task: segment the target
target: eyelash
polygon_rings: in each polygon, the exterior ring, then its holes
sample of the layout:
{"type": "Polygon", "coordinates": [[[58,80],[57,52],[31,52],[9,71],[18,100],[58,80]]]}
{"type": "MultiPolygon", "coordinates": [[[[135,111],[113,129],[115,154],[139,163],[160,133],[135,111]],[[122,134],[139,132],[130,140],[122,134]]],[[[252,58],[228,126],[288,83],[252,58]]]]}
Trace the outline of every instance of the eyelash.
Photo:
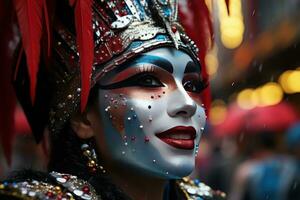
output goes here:
{"type": "MultiPolygon", "coordinates": [[[[156,71],[156,67],[152,65],[147,64],[137,68],[134,74],[130,77],[124,80],[114,84],[104,86],[100,85],[98,86],[102,89],[116,89],[121,87],[125,87],[136,86],[153,88],[158,87],[164,87],[164,86],[158,78],[155,72],[156,71]],[[156,83],[147,83],[146,80],[147,78],[151,78],[156,83]]],[[[186,89],[187,92],[198,93],[200,93],[208,87],[208,82],[200,80],[195,80],[195,79],[189,82],[193,83],[196,88],[193,92],[188,89],[186,89]]],[[[183,81],[184,83],[183,84],[187,83],[189,81],[183,81]]]]}
{"type": "Polygon", "coordinates": [[[140,72],[136,71],[138,72],[136,73],[130,77],[122,81],[108,85],[99,85],[97,86],[101,89],[115,89],[123,87],[139,86],[142,87],[164,87],[164,86],[156,76],[154,72],[147,72],[149,71],[140,72]],[[157,82],[154,84],[147,85],[147,83],[145,82],[143,83],[139,81],[145,81],[147,77],[150,78],[148,77],[153,78],[151,79],[157,82]]]}
{"type": "Polygon", "coordinates": [[[186,91],[194,93],[198,93],[199,94],[208,87],[208,82],[204,81],[206,82],[199,80],[197,81],[193,80],[195,81],[191,80],[193,81],[187,81],[183,83],[184,87],[186,87],[186,85],[185,84],[189,82],[192,83],[194,83],[194,85],[196,88],[196,90],[195,91],[191,91],[187,88],[185,88],[186,91]]]}

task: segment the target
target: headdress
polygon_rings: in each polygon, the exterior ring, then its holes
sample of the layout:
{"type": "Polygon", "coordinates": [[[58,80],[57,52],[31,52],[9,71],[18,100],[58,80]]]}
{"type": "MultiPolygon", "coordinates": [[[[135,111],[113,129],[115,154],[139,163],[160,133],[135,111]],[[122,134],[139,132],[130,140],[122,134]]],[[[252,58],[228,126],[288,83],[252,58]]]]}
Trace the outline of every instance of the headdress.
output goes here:
{"type": "MultiPolygon", "coordinates": [[[[59,132],[69,118],[81,107],[81,111],[85,110],[90,89],[104,74],[143,52],[160,47],[173,47],[187,52],[195,61],[199,61],[204,66],[203,58],[208,46],[208,35],[212,36],[212,29],[208,10],[203,0],[79,0],[48,0],[14,0],[14,5],[17,15],[22,41],[16,61],[15,78],[15,86],[19,100],[23,107],[37,141],[41,140],[45,128],[47,125],[51,133],[55,134],[59,132]],[[200,54],[196,45],[185,32],[184,28],[193,38],[200,48],[200,54]],[[179,22],[179,14],[185,26],[183,29],[179,22]]],[[[7,137],[8,133],[4,133],[2,138],[7,137]]],[[[204,68],[203,72],[205,77],[206,73],[204,68]]]]}

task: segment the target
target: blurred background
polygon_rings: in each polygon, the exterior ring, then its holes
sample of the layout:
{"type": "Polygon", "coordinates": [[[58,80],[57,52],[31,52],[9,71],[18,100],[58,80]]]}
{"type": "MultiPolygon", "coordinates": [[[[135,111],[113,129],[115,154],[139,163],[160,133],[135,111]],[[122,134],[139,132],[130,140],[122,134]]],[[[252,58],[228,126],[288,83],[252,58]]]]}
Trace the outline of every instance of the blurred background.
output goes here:
{"type": "Polygon", "coordinates": [[[235,200],[244,199],[268,199],[273,200],[300,199],[299,193],[300,153],[300,123],[299,119],[300,107],[300,0],[230,0],[230,15],[228,15],[224,1],[206,0],[214,19],[215,43],[213,48],[206,57],[206,61],[211,81],[212,96],[213,96],[208,125],[202,139],[197,160],[198,166],[193,175],[209,185],[215,189],[219,189],[227,193],[229,199],[235,200]]]}
{"type": "MultiPolygon", "coordinates": [[[[206,0],[213,17],[215,34],[213,47],[206,57],[212,95],[212,103],[209,113],[209,120],[201,141],[197,162],[197,167],[192,176],[199,179],[215,189],[227,192],[228,199],[237,200],[242,199],[269,200],[300,199],[300,58],[300,0],[230,0],[230,15],[228,15],[225,2],[218,0],[206,0]]],[[[36,145],[30,135],[30,130],[21,111],[17,111],[15,117],[19,124],[18,133],[14,145],[14,152],[11,168],[8,168],[0,149],[0,178],[6,175],[10,171],[26,167],[44,170],[46,161],[43,155],[43,145],[36,145]]]]}

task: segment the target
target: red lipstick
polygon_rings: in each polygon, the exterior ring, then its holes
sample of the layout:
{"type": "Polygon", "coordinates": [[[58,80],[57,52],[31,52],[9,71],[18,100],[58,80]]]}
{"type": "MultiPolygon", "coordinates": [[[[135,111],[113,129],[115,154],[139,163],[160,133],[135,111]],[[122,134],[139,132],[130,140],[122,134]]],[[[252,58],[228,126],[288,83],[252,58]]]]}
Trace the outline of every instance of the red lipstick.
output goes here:
{"type": "Polygon", "coordinates": [[[194,149],[194,140],[196,137],[196,129],[190,126],[186,127],[187,126],[178,126],[173,128],[172,128],[160,133],[157,133],[156,136],[164,142],[176,148],[189,150],[194,149]]]}

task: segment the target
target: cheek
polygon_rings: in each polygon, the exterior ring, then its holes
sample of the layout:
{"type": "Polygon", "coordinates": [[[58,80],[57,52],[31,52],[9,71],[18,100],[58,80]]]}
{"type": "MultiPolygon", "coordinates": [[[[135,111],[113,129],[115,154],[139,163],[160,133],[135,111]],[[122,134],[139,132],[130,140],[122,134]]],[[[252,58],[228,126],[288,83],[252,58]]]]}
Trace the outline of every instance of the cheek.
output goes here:
{"type": "Polygon", "coordinates": [[[107,119],[108,119],[121,135],[124,135],[124,122],[125,114],[128,109],[127,101],[127,97],[123,94],[122,93],[114,92],[106,91],[108,92],[103,92],[102,96],[104,97],[104,102],[100,102],[102,106],[103,104],[104,106],[100,108],[105,110],[105,116],[102,116],[107,119]]]}
{"type": "MultiPolygon", "coordinates": [[[[155,101],[160,99],[167,95],[173,91],[175,87],[169,86],[157,88],[151,88],[147,89],[138,87],[122,88],[113,90],[105,91],[103,92],[102,96],[104,96],[104,107],[101,108],[104,109],[107,116],[104,117],[109,117],[113,125],[120,133],[124,134],[124,121],[130,119],[125,119],[127,112],[132,111],[137,107],[134,104],[135,100],[155,101]],[[129,102],[130,99],[134,101],[129,102]]],[[[151,109],[151,105],[145,105],[145,107],[151,109]]],[[[132,116],[135,117],[137,116],[132,116]]]]}
{"type": "Polygon", "coordinates": [[[203,103],[201,97],[200,98],[200,94],[195,93],[191,92],[188,92],[189,95],[196,103],[197,104],[201,106],[202,106],[203,103]]]}
{"type": "Polygon", "coordinates": [[[132,120],[137,117],[135,113],[136,109],[150,109],[149,105],[140,105],[142,104],[136,105],[134,100],[154,100],[162,98],[166,93],[164,90],[159,90],[145,91],[137,89],[131,88],[133,89],[119,89],[108,91],[103,92],[102,96],[104,97],[104,102],[101,102],[102,105],[105,105],[100,109],[104,109],[105,116],[104,117],[108,119],[121,135],[124,136],[125,132],[125,120],[132,120]],[[127,115],[132,111],[132,115],[127,115]],[[140,107],[143,106],[143,108],[140,107]]]}

